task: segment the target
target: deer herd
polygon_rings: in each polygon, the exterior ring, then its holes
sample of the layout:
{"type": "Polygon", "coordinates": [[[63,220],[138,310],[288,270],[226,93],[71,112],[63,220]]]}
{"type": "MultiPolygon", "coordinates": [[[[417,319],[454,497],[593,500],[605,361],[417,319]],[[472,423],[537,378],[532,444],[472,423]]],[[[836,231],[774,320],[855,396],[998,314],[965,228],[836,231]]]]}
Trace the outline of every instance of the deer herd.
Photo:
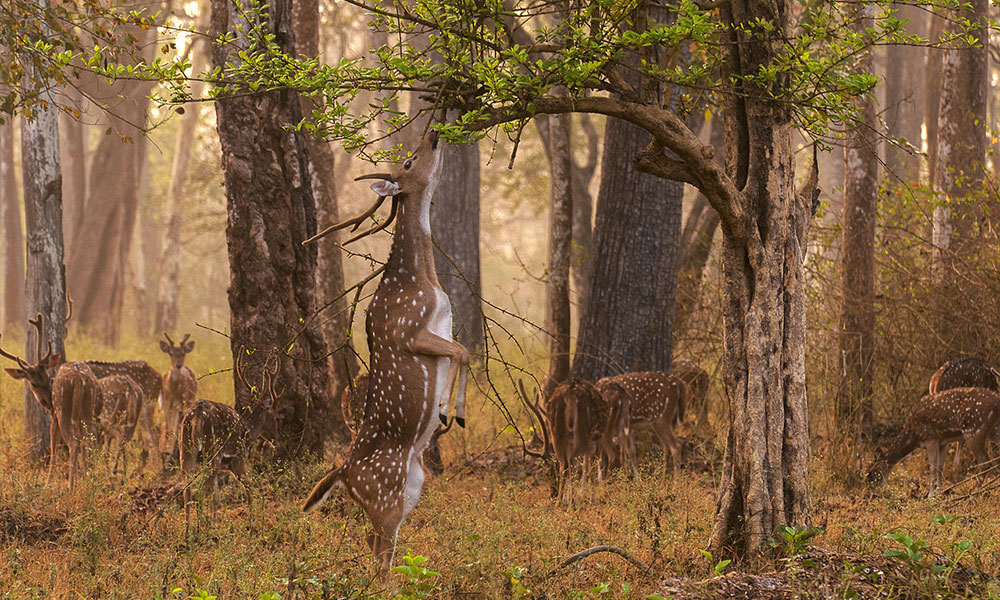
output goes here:
{"type": "MultiPolygon", "coordinates": [[[[451,337],[451,305],[435,274],[429,210],[441,173],[443,147],[432,132],[393,172],[367,175],[379,200],[362,215],[331,227],[302,243],[310,243],[349,225],[356,229],[390,196],[393,204],[388,219],[343,243],[350,243],[396,222],[391,251],[365,319],[371,367],[344,391],[340,405],[353,437],[344,463],[329,470],[305,500],[303,511],[313,511],[339,487],[361,507],[373,526],[368,542],[380,565],[380,578],[390,570],[400,525],[419,500],[427,469],[436,474],[442,468],[436,441],[455,423],[465,426],[465,391],[470,352],[451,337]]],[[[214,494],[222,471],[229,471],[250,493],[245,480],[248,453],[265,428],[280,395],[275,380],[281,355],[275,351],[266,358],[259,385],[245,381],[242,365],[245,348],[236,353],[235,375],[253,392],[254,403],[240,408],[197,399],[197,377],[183,362],[195,345],[186,334],[178,345],[165,333],[159,348],[169,356],[169,369],[162,375],[143,360],[65,362],[39,341],[33,361],[0,349],[0,355],[18,364],[6,373],[24,381],[51,418],[48,485],[61,439],[69,449],[68,486],[74,487],[79,463],[86,465],[90,439],[115,450],[114,470],[126,471],[124,447],[137,432],[143,465],[150,452],[177,464],[183,477],[202,469],[214,494]],[[157,437],[152,423],[155,407],[162,413],[163,433],[157,437]]],[[[637,476],[635,433],[648,428],[663,447],[663,469],[678,474],[682,450],[676,430],[688,413],[702,428],[706,423],[709,374],[692,360],[677,360],[668,372],[632,372],[590,381],[580,378],[558,383],[542,402],[537,390],[530,401],[523,382],[517,382],[522,400],[539,423],[543,450],[524,449],[528,454],[553,459],[558,471],[555,495],[565,504],[572,504],[577,477],[581,494],[595,471],[599,483],[608,469],[619,467],[637,476]]],[[[946,444],[963,441],[979,461],[987,459],[986,442],[997,439],[1000,408],[997,371],[979,359],[963,358],[946,363],[931,378],[928,394],[915,406],[898,435],[876,457],[867,478],[872,485],[884,481],[894,465],[920,445],[928,450],[932,493],[939,487],[946,444]]],[[[43,341],[45,325],[41,315],[29,321],[43,341]]],[[[190,520],[190,485],[183,487],[186,522],[190,520]]]]}

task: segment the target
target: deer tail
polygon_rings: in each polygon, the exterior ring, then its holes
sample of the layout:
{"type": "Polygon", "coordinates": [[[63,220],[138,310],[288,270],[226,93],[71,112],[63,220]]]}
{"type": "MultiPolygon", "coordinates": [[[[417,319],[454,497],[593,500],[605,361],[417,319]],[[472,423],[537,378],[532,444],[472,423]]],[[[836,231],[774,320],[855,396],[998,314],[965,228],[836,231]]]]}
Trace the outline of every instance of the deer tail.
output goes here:
{"type": "Polygon", "coordinates": [[[302,507],[303,512],[308,513],[315,509],[323,503],[335,489],[345,487],[345,477],[344,466],[332,469],[317,483],[304,503],[302,507]]]}

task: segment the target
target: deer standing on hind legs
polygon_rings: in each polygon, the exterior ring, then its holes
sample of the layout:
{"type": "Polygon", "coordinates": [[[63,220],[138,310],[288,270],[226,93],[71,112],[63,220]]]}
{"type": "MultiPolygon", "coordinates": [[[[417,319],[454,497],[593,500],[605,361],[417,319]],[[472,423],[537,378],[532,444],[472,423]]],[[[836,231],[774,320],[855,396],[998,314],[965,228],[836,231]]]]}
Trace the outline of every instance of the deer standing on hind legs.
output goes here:
{"type": "Polygon", "coordinates": [[[79,362],[69,362],[59,365],[60,355],[53,355],[51,342],[43,356],[41,349],[41,340],[45,340],[43,316],[39,313],[34,320],[28,320],[37,330],[36,363],[30,363],[0,348],[0,355],[17,362],[19,368],[6,368],[7,373],[14,378],[26,380],[36,400],[50,415],[50,448],[49,463],[46,485],[50,483],[59,439],[65,441],[69,450],[69,488],[74,488],[78,456],[86,466],[87,458],[87,437],[100,435],[97,419],[102,407],[102,394],[96,379],[88,366],[79,362]],[[50,371],[59,367],[55,376],[50,375],[50,371]]]}
{"type": "Polygon", "coordinates": [[[194,403],[197,391],[197,380],[191,369],[183,365],[186,355],[192,351],[195,341],[187,341],[191,334],[186,334],[180,344],[176,345],[167,333],[163,333],[167,341],[160,341],[160,347],[163,352],[169,355],[171,367],[163,376],[161,403],[160,407],[164,415],[164,438],[161,448],[167,451],[173,444],[173,450],[169,450],[171,459],[176,459],[178,439],[177,432],[183,413],[194,403]]]}
{"type": "Polygon", "coordinates": [[[430,203],[439,182],[443,158],[443,146],[433,132],[426,136],[417,150],[389,173],[363,176],[377,181],[371,186],[380,198],[363,216],[332,227],[302,243],[308,243],[336,229],[359,223],[373,213],[386,198],[392,196],[392,212],[386,221],[355,238],[383,229],[399,213],[392,246],[381,280],[367,312],[366,326],[371,362],[364,414],[345,463],[331,471],[315,486],[302,508],[307,512],[317,508],[335,488],[342,487],[363,508],[374,528],[368,542],[380,563],[378,577],[384,580],[391,568],[399,526],[419,500],[424,479],[421,456],[440,422],[446,421],[454,383],[459,382],[455,393],[456,421],[464,427],[464,400],[469,353],[464,346],[452,340],[451,305],[435,274],[430,224],[430,203]]]}

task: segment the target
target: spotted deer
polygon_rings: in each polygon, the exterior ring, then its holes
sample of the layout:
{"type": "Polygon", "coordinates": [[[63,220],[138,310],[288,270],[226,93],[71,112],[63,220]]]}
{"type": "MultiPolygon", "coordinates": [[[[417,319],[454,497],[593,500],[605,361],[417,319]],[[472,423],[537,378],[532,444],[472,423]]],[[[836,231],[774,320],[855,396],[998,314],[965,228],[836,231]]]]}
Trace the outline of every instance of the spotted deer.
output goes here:
{"type": "Polygon", "coordinates": [[[123,477],[127,472],[125,446],[131,439],[140,420],[144,405],[143,398],[145,393],[141,386],[130,377],[122,375],[112,375],[97,379],[101,390],[103,407],[99,418],[104,446],[109,452],[113,441],[115,443],[116,451],[113,472],[117,473],[119,461],[121,462],[123,477]]]}
{"type": "Polygon", "coordinates": [[[663,447],[664,457],[664,465],[669,464],[668,452],[673,460],[673,473],[675,477],[679,474],[681,455],[681,447],[673,429],[682,422],[685,404],[688,393],[687,386],[678,378],[662,372],[633,372],[615,376],[602,378],[596,382],[596,387],[604,394],[613,398],[613,402],[623,403],[627,402],[629,414],[629,429],[627,437],[628,449],[624,454],[630,462],[631,469],[636,473],[634,431],[651,428],[663,447]],[[614,396],[624,394],[627,398],[614,400],[614,396]]]}
{"type": "Polygon", "coordinates": [[[128,377],[138,384],[142,392],[141,405],[141,411],[139,417],[140,440],[142,444],[142,450],[141,461],[144,466],[148,455],[151,450],[158,454],[160,450],[158,437],[154,432],[152,420],[154,408],[159,400],[162,390],[162,378],[159,372],[143,360],[130,360],[113,362],[105,361],[90,360],[84,361],[98,379],[114,376],[128,377]]]}
{"type": "Polygon", "coordinates": [[[51,480],[57,447],[61,437],[69,449],[69,485],[72,490],[75,484],[78,458],[86,465],[89,439],[99,436],[98,416],[102,407],[102,394],[96,379],[88,366],[79,362],[67,362],[60,365],[61,355],[52,353],[52,346],[49,342],[45,355],[41,350],[41,340],[45,340],[43,316],[39,313],[34,320],[28,320],[37,329],[36,361],[31,363],[0,348],[0,355],[18,363],[18,368],[7,368],[6,372],[13,378],[26,380],[36,400],[50,414],[50,452],[46,486],[51,480]],[[50,372],[58,367],[54,377],[50,372]]]}
{"type": "MultiPolygon", "coordinates": [[[[248,506],[251,501],[249,486],[245,480],[249,451],[264,430],[269,418],[273,418],[275,404],[279,396],[274,390],[274,376],[278,373],[279,361],[276,355],[268,357],[262,370],[262,380],[260,386],[253,386],[244,379],[242,363],[246,350],[239,350],[235,369],[238,379],[251,390],[251,394],[255,399],[253,404],[239,409],[220,403],[201,399],[186,410],[180,425],[179,447],[180,469],[182,480],[193,475],[201,468],[208,474],[204,485],[212,493],[213,506],[218,504],[219,478],[223,471],[231,473],[244,488],[248,506]]],[[[183,498],[185,508],[186,532],[189,532],[192,482],[188,481],[184,488],[183,498]]]]}
{"type": "Polygon", "coordinates": [[[162,390],[160,408],[164,415],[165,422],[161,450],[165,452],[173,445],[176,449],[177,439],[177,429],[184,412],[194,403],[197,391],[197,380],[192,370],[184,365],[185,356],[193,350],[195,341],[188,341],[190,334],[186,334],[180,344],[175,345],[167,333],[163,333],[167,341],[160,341],[160,349],[170,357],[170,368],[162,375],[162,390]]]}
{"type": "MultiPolygon", "coordinates": [[[[361,177],[378,180],[370,187],[380,197],[365,214],[371,214],[391,195],[393,206],[389,219],[365,233],[383,228],[395,217],[397,224],[390,253],[379,284],[366,314],[366,328],[371,360],[363,417],[344,464],[331,470],[316,485],[302,507],[307,512],[314,510],[337,488],[345,488],[349,496],[363,508],[374,528],[367,540],[379,562],[378,578],[385,579],[393,561],[399,527],[419,501],[424,478],[420,457],[433,436],[439,422],[446,422],[455,380],[455,420],[464,427],[464,403],[469,352],[452,338],[452,315],[449,298],[440,285],[435,269],[430,224],[430,203],[440,179],[444,148],[433,133],[426,136],[416,151],[389,172],[361,177]]],[[[362,222],[358,218],[333,226],[304,243],[313,241],[332,231],[362,222]]]]}
{"type": "MultiPolygon", "coordinates": [[[[359,426],[359,419],[364,415],[364,402],[367,392],[369,378],[367,373],[357,375],[352,384],[345,387],[341,395],[341,410],[344,421],[351,433],[352,441],[356,436],[359,426]]],[[[439,438],[449,431],[453,422],[450,419],[447,425],[438,425],[422,456],[423,464],[431,474],[440,476],[444,471],[444,465],[441,455],[439,438]]]]}
{"type": "MultiPolygon", "coordinates": [[[[990,364],[981,359],[973,357],[960,357],[945,363],[934,372],[929,383],[929,394],[933,394],[950,389],[962,387],[980,387],[1000,392],[998,385],[998,373],[990,364]]],[[[954,466],[957,470],[960,466],[962,442],[957,441],[954,460],[954,466]]]]}
{"type": "Polygon", "coordinates": [[[947,390],[924,396],[906,419],[901,432],[891,441],[888,447],[878,452],[866,478],[870,485],[880,485],[885,481],[895,465],[919,446],[923,446],[927,451],[930,474],[929,496],[934,496],[940,485],[946,445],[951,442],[961,440],[969,446],[977,460],[981,462],[990,458],[985,446],[988,439],[996,437],[1000,420],[1000,393],[980,387],[966,387],[947,390]]]}

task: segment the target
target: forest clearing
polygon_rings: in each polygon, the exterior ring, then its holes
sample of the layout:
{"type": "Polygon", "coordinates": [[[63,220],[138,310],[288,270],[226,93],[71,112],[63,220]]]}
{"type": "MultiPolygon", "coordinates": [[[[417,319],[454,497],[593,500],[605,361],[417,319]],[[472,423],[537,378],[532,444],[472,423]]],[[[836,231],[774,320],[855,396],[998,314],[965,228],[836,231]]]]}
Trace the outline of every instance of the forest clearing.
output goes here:
{"type": "Polygon", "coordinates": [[[992,3],[759,0],[668,1],[256,0],[10,0],[0,11],[0,594],[4,598],[565,598],[729,598],[1000,598],[1000,370],[1000,243],[997,236],[1000,74],[992,3]]]}

